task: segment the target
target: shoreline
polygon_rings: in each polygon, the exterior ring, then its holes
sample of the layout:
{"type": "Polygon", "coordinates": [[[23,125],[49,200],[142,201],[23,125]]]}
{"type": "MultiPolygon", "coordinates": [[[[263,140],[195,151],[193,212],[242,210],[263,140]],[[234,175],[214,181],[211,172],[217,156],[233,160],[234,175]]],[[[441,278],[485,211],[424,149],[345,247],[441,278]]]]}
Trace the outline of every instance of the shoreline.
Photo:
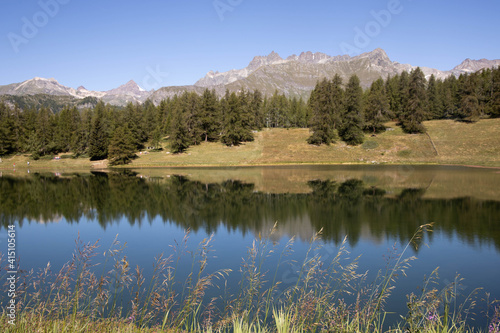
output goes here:
{"type": "Polygon", "coordinates": [[[5,171],[28,170],[36,172],[37,170],[64,171],[110,171],[126,169],[180,169],[184,168],[201,169],[232,168],[272,167],[297,167],[302,166],[306,167],[315,166],[429,166],[458,167],[488,169],[500,170],[500,166],[491,166],[475,164],[457,164],[443,163],[421,162],[397,163],[367,163],[345,162],[292,162],[288,163],[284,162],[282,163],[267,163],[245,164],[186,164],[164,165],[125,165],[97,168],[91,166],[86,168],[69,166],[41,166],[29,167],[25,165],[13,167],[0,167],[0,171],[5,171]]]}

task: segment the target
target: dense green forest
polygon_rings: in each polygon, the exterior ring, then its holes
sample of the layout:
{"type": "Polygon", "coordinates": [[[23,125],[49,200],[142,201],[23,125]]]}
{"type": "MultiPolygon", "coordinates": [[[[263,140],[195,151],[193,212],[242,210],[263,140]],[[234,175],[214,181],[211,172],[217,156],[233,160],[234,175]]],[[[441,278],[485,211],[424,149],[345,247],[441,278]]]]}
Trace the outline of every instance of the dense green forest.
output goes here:
{"type": "Polygon", "coordinates": [[[364,132],[375,133],[385,130],[384,122],[397,119],[406,133],[425,133],[422,121],[434,119],[453,119],[466,122],[476,122],[482,117],[500,117],[500,68],[486,69],[475,73],[450,76],[443,80],[431,76],[427,81],[421,69],[417,68],[409,72],[374,81],[369,88],[363,91],[358,78],[354,74],[345,84],[339,76],[318,82],[308,101],[286,96],[277,92],[271,96],[264,96],[258,91],[227,92],[221,98],[213,91],[206,89],[201,96],[193,92],[186,92],[155,105],[149,100],[142,104],[129,104],[124,108],[107,105],[100,101],[94,107],[81,109],[70,105],[55,113],[49,106],[27,107],[17,104],[12,107],[0,101],[0,156],[16,153],[31,154],[34,159],[53,154],[72,152],[74,157],[83,156],[95,160],[108,158],[111,164],[125,164],[135,157],[135,153],[146,146],[155,149],[160,149],[162,139],[167,138],[172,153],[183,153],[188,147],[209,141],[214,142],[218,141],[229,146],[236,145],[253,140],[253,132],[266,128],[310,127],[312,134],[308,142],[316,145],[333,143],[340,139],[351,145],[363,143],[364,132]]]}

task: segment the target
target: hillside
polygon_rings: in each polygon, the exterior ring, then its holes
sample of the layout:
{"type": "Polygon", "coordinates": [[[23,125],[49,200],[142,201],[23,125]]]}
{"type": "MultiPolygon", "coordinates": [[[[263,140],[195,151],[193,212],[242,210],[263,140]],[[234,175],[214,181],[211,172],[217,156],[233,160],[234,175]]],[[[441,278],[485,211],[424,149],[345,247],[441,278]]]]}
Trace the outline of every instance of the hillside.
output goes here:
{"type": "MultiPolygon", "coordinates": [[[[219,143],[205,143],[189,148],[186,153],[175,155],[168,153],[168,144],[164,142],[165,150],[161,152],[149,152],[138,156],[127,168],[148,167],[197,166],[231,166],[297,164],[437,164],[472,165],[494,167],[500,167],[500,119],[485,119],[473,124],[462,123],[449,120],[437,120],[425,122],[429,134],[404,134],[401,129],[393,123],[388,124],[389,130],[374,137],[366,135],[364,145],[353,147],[341,142],[328,146],[315,146],[305,143],[309,133],[309,129],[268,129],[255,133],[255,141],[236,147],[227,147],[219,143]]],[[[106,162],[91,162],[87,159],[31,160],[28,155],[4,158],[0,166],[4,170],[12,169],[13,163],[18,168],[26,168],[29,160],[31,169],[44,168],[55,170],[73,169],[106,168],[106,162]]]]}
{"type": "Polygon", "coordinates": [[[134,161],[131,166],[225,165],[308,164],[340,164],[345,163],[376,164],[410,164],[419,163],[493,166],[500,167],[500,119],[486,119],[473,124],[462,123],[450,120],[439,120],[424,122],[429,134],[406,134],[394,123],[388,123],[389,130],[374,137],[366,135],[364,144],[360,146],[349,146],[342,142],[327,146],[316,146],[307,144],[306,140],[309,135],[309,129],[267,129],[255,134],[255,141],[236,147],[227,147],[218,143],[205,143],[189,148],[187,153],[176,155],[161,153],[150,153],[134,161]]]}

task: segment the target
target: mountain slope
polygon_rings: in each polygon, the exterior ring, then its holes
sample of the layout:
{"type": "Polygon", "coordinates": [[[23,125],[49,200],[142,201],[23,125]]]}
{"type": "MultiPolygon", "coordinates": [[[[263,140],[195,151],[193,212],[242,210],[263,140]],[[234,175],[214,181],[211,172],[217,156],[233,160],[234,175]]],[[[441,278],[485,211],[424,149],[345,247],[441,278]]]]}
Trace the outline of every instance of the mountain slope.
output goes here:
{"type": "MultiPolygon", "coordinates": [[[[224,95],[225,91],[258,90],[268,96],[277,91],[288,96],[300,96],[307,99],[317,82],[323,78],[331,78],[338,73],[346,83],[351,74],[357,74],[364,88],[369,87],[374,80],[414,69],[416,66],[392,61],[382,49],[375,50],[353,57],[346,55],[332,56],[322,53],[303,52],[299,55],[292,55],[284,59],[274,51],[266,56],[256,56],[244,69],[235,69],[222,73],[211,71],[193,85],[163,87],[155,91],[145,91],[132,80],[117,88],[107,91],[90,91],[81,86],[76,89],[59,84],[55,79],[34,78],[23,82],[0,86],[0,95],[22,96],[42,94],[50,96],[69,96],[76,99],[93,98],[101,99],[107,103],[123,106],[130,102],[142,103],[149,98],[157,105],[161,100],[186,91],[192,91],[201,94],[205,88],[214,89],[219,96],[224,95]]],[[[428,79],[432,74],[439,78],[444,78],[450,75],[458,76],[463,73],[470,73],[486,68],[500,66],[500,59],[494,60],[481,59],[477,60],[467,59],[448,72],[430,68],[420,67],[428,79]]]]}

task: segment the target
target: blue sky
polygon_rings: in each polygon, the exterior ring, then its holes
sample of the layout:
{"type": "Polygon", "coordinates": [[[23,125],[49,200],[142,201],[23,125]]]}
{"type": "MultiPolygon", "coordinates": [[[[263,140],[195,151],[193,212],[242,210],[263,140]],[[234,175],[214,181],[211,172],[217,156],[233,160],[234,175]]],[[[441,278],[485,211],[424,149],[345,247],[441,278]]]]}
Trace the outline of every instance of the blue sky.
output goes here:
{"type": "Polygon", "coordinates": [[[305,51],[322,52],[332,55],[366,52],[379,47],[384,49],[393,61],[446,70],[453,68],[466,58],[500,59],[499,19],[500,1],[459,1],[395,0],[350,1],[238,0],[174,0],[116,1],[46,0],[34,1],[0,0],[0,85],[23,81],[35,77],[55,78],[62,84],[76,88],[81,84],[90,90],[110,90],[132,79],[145,88],[157,88],[161,86],[192,84],[211,70],[224,71],[246,67],[255,55],[266,55],[274,51],[285,57],[305,51]]]}

